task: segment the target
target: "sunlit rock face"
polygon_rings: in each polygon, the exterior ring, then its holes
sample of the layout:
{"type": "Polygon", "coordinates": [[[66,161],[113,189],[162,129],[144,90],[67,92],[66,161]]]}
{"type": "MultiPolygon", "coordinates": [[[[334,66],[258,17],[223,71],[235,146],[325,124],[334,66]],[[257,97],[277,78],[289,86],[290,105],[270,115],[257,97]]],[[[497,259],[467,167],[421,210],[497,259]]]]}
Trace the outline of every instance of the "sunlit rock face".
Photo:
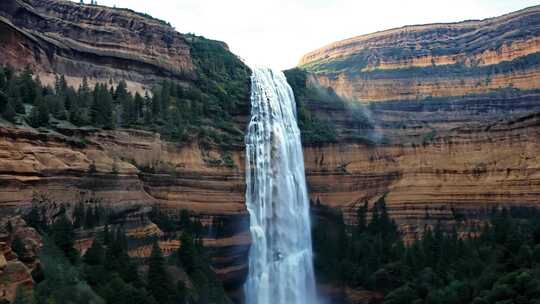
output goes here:
{"type": "Polygon", "coordinates": [[[69,1],[47,0],[5,0],[0,2],[0,64],[8,64],[17,69],[29,66],[40,76],[42,82],[49,84],[54,82],[54,73],[64,74],[69,84],[78,87],[83,77],[87,77],[90,83],[126,80],[130,90],[142,92],[153,84],[164,79],[179,81],[189,81],[197,78],[187,36],[178,32],[167,23],[127,9],[115,9],[104,6],[86,5],[69,1]]]}
{"type": "Polygon", "coordinates": [[[354,224],[356,209],[366,201],[373,202],[385,195],[390,214],[410,237],[422,233],[425,226],[439,223],[474,225],[485,216],[485,210],[502,205],[537,206],[540,197],[539,188],[540,166],[539,150],[540,76],[540,7],[536,6],[495,18],[455,23],[408,26],[356,37],[333,43],[305,55],[299,65],[308,72],[307,87],[333,91],[346,101],[362,108],[371,120],[379,140],[367,144],[355,139],[354,121],[346,111],[326,100],[299,99],[315,116],[334,122],[338,135],[337,143],[304,147],[306,172],[311,199],[344,211],[348,223],[354,224]]]}
{"type": "Polygon", "coordinates": [[[250,250],[249,273],[245,287],[246,303],[253,304],[289,303],[293,304],[316,303],[312,259],[312,254],[308,196],[306,186],[300,133],[296,121],[296,106],[292,90],[287,83],[283,73],[265,69],[254,69],[252,77],[252,116],[246,139],[246,202],[250,217],[250,229],[253,243],[250,250]]]}
{"type": "Polygon", "coordinates": [[[508,87],[524,90],[537,89],[540,85],[540,5],[498,17],[475,21],[408,26],[356,37],[333,43],[305,55],[301,60],[299,65],[313,73],[314,80],[323,86],[333,88],[339,95],[365,103],[404,100],[416,100],[435,97],[444,97],[491,93],[495,90],[508,87]]]}

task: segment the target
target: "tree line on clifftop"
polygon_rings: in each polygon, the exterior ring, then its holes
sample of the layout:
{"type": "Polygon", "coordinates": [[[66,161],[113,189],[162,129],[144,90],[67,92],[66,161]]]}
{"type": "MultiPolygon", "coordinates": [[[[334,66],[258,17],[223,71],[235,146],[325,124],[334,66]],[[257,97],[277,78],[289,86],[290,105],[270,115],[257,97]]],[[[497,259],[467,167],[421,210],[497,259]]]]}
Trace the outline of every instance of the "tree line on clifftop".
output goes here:
{"type": "MultiPolygon", "coordinates": [[[[244,128],[235,117],[248,115],[249,103],[249,70],[231,58],[218,60],[214,54],[220,54],[219,47],[206,43],[193,43],[193,52],[198,55],[194,63],[199,67],[199,77],[191,86],[170,81],[163,81],[143,94],[130,92],[125,81],[90,84],[89,78],[84,77],[77,88],[70,86],[64,75],[56,75],[54,86],[44,85],[31,69],[16,71],[8,66],[0,67],[0,116],[5,120],[18,125],[26,125],[36,128],[60,129],[74,127],[90,127],[107,129],[122,128],[134,128],[158,132],[167,140],[179,143],[197,141],[204,147],[215,145],[225,149],[232,145],[243,145],[244,128]]],[[[356,129],[355,136],[370,138],[365,133],[372,129],[371,123],[362,110],[342,101],[334,94],[322,94],[306,87],[306,72],[296,69],[285,71],[288,81],[294,90],[297,102],[298,123],[301,133],[303,144],[324,144],[338,142],[338,128],[332,121],[319,117],[307,107],[306,99],[311,99],[326,102],[343,109],[345,114],[351,115],[352,127],[356,129]]]]}
{"type": "Polygon", "coordinates": [[[485,224],[474,229],[465,235],[459,235],[454,227],[449,233],[439,223],[432,228],[426,227],[425,234],[406,245],[402,239],[396,225],[387,213],[385,201],[383,197],[371,208],[371,220],[367,221],[368,209],[367,203],[358,209],[358,223],[353,226],[344,225],[343,216],[320,205],[316,207],[320,214],[315,216],[313,234],[315,265],[318,280],[322,283],[331,282],[356,288],[363,288],[380,293],[385,296],[372,298],[371,303],[398,304],[515,304],[540,304],[540,212],[536,209],[526,208],[494,209],[485,224]]]}
{"type": "Polygon", "coordinates": [[[163,81],[144,93],[130,93],[126,81],[101,83],[91,86],[85,76],[78,88],[70,87],[64,75],[56,75],[54,87],[45,85],[35,76],[29,67],[19,72],[7,66],[0,68],[0,115],[10,123],[27,124],[35,128],[45,127],[52,128],[59,126],[62,121],[68,121],[77,127],[88,126],[107,129],[120,127],[127,128],[137,128],[159,132],[167,139],[178,142],[190,141],[196,139],[203,144],[213,144],[225,146],[243,143],[243,132],[234,119],[234,116],[245,114],[249,100],[249,69],[233,54],[224,50],[223,46],[217,42],[190,35],[191,53],[197,69],[198,78],[188,85],[170,81],[163,81]]]}

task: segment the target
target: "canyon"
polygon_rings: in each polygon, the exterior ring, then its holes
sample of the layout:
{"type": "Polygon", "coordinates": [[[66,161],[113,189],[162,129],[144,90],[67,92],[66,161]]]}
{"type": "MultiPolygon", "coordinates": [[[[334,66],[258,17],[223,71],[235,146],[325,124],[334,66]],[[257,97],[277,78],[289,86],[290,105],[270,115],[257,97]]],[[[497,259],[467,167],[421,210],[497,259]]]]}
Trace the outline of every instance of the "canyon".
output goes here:
{"type": "MultiPolygon", "coordinates": [[[[506,205],[537,206],[540,198],[540,7],[533,7],[503,16],[480,21],[412,26],[362,36],[335,43],[310,53],[301,59],[299,66],[306,75],[303,89],[333,93],[343,102],[297,93],[297,100],[315,117],[331,125],[338,132],[335,141],[304,145],[306,177],[311,201],[343,211],[347,223],[355,224],[357,207],[385,197],[389,212],[409,240],[422,234],[425,228],[440,223],[460,227],[463,232],[482,221],[491,208],[506,205]],[[356,106],[370,122],[360,121],[343,103],[356,106]]],[[[144,213],[144,206],[156,206],[172,214],[186,208],[201,220],[206,232],[204,243],[211,253],[213,267],[231,295],[237,296],[247,274],[247,260],[250,243],[248,215],[245,204],[245,151],[242,145],[223,148],[216,145],[204,146],[196,142],[173,142],[149,130],[121,129],[106,130],[95,128],[58,125],[50,129],[38,129],[1,121],[0,130],[0,215],[11,215],[23,211],[37,195],[46,193],[50,200],[60,203],[73,203],[89,196],[98,198],[109,205],[135,214],[144,213]],[[222,162],[224,152],[231,156],[232,164],[222,162]],[[217,221],[222,223],[217,233],[212,227],[217,221]]],[[[90,83],[127,81],[129,91],[143,93],[162,80],[171,80],[189,86],[198,81],[201,59],[192,54],[192,42],[200,38],[179,33],[164,22],[127,10],[77,4],[58,0],[8,0],[0,4],[0,63],[21,70],[29,66],[44,83],[54,84],[55,75],[64,74],[69,85],[77,87],[86,76],[90,83]]],[[[133,215],[133,224],[128,232],[134,237],[143,238],[161,233],[156,226],[138,220],[133,215]]],[[[234,120],[241,130],[246,130],[250,102],[247,98],[234,120]]],[[[160,244],[166,253],[179,247],[179,242],[165,241],[160,244]]],[[[142,247],[132,251],[134,256],[149,256],[150,247],[142,247]]],[[[80,240],[82,251],[90,246],[92,237],[80,240]]],[[[218,43],[221,52],[229,52],[225,43],[218,43]]]]}

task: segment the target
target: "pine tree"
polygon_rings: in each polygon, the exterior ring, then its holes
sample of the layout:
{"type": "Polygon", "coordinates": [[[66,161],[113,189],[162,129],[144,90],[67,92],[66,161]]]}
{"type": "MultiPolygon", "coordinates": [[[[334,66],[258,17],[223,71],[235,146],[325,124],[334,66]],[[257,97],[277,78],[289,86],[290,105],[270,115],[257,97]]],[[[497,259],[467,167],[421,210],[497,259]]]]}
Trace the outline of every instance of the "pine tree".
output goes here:
{"type": "Polygon", "coordinates": [[[100,265],[103,263],[104,255],[104,250],[102,245],[100,241],[96,238],[93,242],[92,245],[87,251],[83,257],[83,260],[86,264],[94,266],[100,265]]]}
{"type": "Polygon", "coordinates": [[[171,297],[174,293],[174,289],[171,282],[172,282],[169,276],[165,267],[165,260],[162,255],[161,250],[158,245],[157,240],[153,245],[152,252],[149,261],[148,278],[147,276],[148,287],[149,293],[156,299],[158,303],[164,304],[171,303],[171,297]]]}
{"type": "Polygon", "coordinates": [[[114,99],[121,102],[123,100],[130,96],[127,90],[127,83],[123,80],[119,82],[113,95],[114,99]]]}
{"type": "Polygon", "coordinates": [[[19,88],[19,93],[22,98],[23,102],[26,103],[33,104],[38,94],[38,87],[33,79],[33,73],[30,67],[26,67],[23,71],[18,78],[18,84],[15,86],[19,88]]]}
{"type": "Polygon", "coordinates": [[[85,211],[84,204],[81,202],[79,202],[75,207],[73,215],[74,222],[73,225],[75,229],[80,228],[82,227],[85,219],[85,211]]]}
{"type": "Polygon", "coordinates": [[[11,247],[12,251],[16,253],[19,258],[23,258],[28,255],[28,252],[21,238],[17,235],[16,235],[13,240],[11,244],[11,247]]]}
{"type": "Polygon", "coordinates": [[[366,215],[367,217],[368,203],[369,202],[365,201],[363,206],[357,209],[357,222],[358,220],[357,228],[357,232],[360,233],[364,232],[367,227],[367,223],[366,225],[367,220],[366,215]]]}
{"type": "Polygon", "coordinates": [[[78,251],[74,248],[75,238],[74,230],[72,224],[64,213],[59,219],[55,221],[51,228],[52,228],[52,233],[53,239],[55,243],[63,252],[66,257],[73,263],[75,262],[78,257],[78,251]]]}
{"type": "Polygon", "coordinates": [[[40,210],[40,209],[33,205],[30,210],[30,211],[24,218],[27,223],[30,227],[32,227],[41,232],[43,232],[47,229],[45,221],[43,214],[40,210]]]}
{"type": "Polygon", "coordinates": [[[86,208],[85,215],[84,226],[86,229],[90,229],[94,228],[95,224],[95,217],[94,210],[91,205],[86,208]]]}
{"type": "Polygon", "coordinates": [[[137,119],[136,109],[133,100],[132,96],[128,96],[120,100],[122,100],[122,124],[125,126],[129,126],[135,123],[137,119]]]}
{"type": "Polygon", "coordinates": [[[153,105],[152,98],[150,98],[148,91],[145,91],[144,99],[143,114],[144,122],[146,125],[150,125],[152,123],[153,119],[153,105]]]}
{"type": "Polygon", "coordinates": [[[21,114],[26,114],[26,110],[22,101],[20,97],[16,97],[18,98],[11,98],[11,101],[15,110],[16,113],[21,114]]]}
{"type": "Polygon", "coordinates": [[[144,114],[144,102],[145,102],[142,96],[137,92],[135,95],[134,102],[135,111],[136,117],[137,122],[139,122],[142,118],[144,114]]]}
{"type": "Polygon", "coordinates": [[[197,248],[195,244],[195,241],[192,235],[188,231],[183,231],[181,238],[181,246],[179,247],[177,256],[178,258],[178,265],[183,267],[186,271],[189,274],[193,273],[197,266],[197,259],[196,261],[197,253],[197,248]]]}
{"type": "Polygon", "coordinates": [[[90,106],[92,102],[91,90],[89,86],[87,77],[85,75],[82,80],[81,86],[79,88],[78,92],[79,106],[84,108],[90,106]]]}
{"type": "Polygon", "coordinates": [[[44,97],[45,102],[50,112],[53,116],[54,117],[58,119],[63,120],[67,118],[67,115],[64,102],[64,98],[63,95],[48,95],[44,97]]]}
{"type": "Polygon", "coordinates": [[[105,85],[100,84],[96,84],[94,91],[93,101],[92,105],[91,110],[92,121],[94,125],[100,126],[106,128],[111,128],[114,126],[113,121],[113,102],[112,97],[109,91],[105,85]]]}
{"type": "Polygon", "coordinates": [[[16,113],[15,108],[11,99],[6,105],[4,108],[2,115],[3,118],[10,122],[15,123],[16,121],[16,113]]]}
{"type": "Polygon", "coordinates": [[[108,222],[106,222],[105,225],[103,233],[103,241],[104,245],[109,246],[111,242],[111,236],[110,234],[108,222]]]}
{"type": "Polygon", "coordinates": [[[64,75],[58,76],[57,74],[55,77],[55,89],[56,95],[60,95],[61,96],[65,95],[66,92],[68,87],[67,82],[64,75]]]}
{"type": "Polygon", "coordinates": [[[34,106],[32,109],[28,118],[28,122],[31,126],[35,128],[47,126],[49,122],[49,118],[50,114],[49,109],[47,105],[41,98],[37,98],[35,101],[34,106]]]}

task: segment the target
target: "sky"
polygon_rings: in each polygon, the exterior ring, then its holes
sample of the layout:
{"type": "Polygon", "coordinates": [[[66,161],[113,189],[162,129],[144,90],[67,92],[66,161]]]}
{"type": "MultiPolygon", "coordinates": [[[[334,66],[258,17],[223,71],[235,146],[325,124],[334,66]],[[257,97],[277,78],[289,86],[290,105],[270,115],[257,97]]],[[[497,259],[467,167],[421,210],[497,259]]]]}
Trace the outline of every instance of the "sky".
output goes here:
{"type": "MultiPolygon", "coordinates": [[[[330,43],[355,36],[407,25],[440,22],[453,22],[474,19],[481,19],[497,16],[528,7],[540,4],[540,0],[365,0],[152,0],[97,0],[100,5],[123,7],[146,13],[169,22],[181,33],[191,33],[226,42],[232,51],[250,64],[282,69],[292,68],[297,64],[302,55],[330,43]]],[[[88,4],[91,0],[83,0],[88,4]]]]}

